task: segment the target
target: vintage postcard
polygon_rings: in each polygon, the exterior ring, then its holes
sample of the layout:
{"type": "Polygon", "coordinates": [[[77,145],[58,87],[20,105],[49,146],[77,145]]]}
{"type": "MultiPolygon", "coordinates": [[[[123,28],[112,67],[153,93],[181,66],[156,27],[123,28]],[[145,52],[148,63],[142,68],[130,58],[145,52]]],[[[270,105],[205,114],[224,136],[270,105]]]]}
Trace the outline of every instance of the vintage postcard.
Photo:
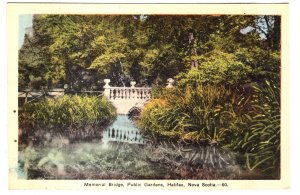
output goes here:
{"type": "Polygon", "coordinates": [[[9,178],[9,189],[172,189],[177,190],[196,189],[287,189],[290,185],[289,102],[288,72],[289,68],[288,4],[85,4],[7,3],[8,58],[9,178]]]}

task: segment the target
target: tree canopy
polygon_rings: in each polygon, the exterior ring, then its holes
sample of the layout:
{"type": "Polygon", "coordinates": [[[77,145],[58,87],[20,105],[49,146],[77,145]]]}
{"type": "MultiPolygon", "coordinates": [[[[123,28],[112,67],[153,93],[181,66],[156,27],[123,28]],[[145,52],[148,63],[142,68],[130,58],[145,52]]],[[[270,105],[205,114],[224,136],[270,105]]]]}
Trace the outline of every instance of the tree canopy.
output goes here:
{"type": "Polygon", "coordinates": [[[222,15],[218,16],[210,15],[188,15],[184,16],[168,15],[34,15],[32,35],[25,35],[25,41],[19,52],[19,88],[39,88],[43,86],[54,87],[66,84],[75,89],[90,89],[102,87],[104,78],[110,78],[113,85],[127,85],[133,79],[140,85],[162,84],[170,77],[176,77],[179,83],[184,85],[188,82],[196,83],[223,83],[231,85],[250,82],[259,82],[265,78],[271,77],[279,80],[280,66],[280,16],[256,16],[222,15]]]}

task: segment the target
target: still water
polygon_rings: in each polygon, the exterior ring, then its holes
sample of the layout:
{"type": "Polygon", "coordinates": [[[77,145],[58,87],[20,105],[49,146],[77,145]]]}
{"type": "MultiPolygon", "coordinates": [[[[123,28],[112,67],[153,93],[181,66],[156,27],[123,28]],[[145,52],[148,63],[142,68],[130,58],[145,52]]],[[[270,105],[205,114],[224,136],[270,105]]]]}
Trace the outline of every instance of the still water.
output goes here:
{"type": "Polygon", "coordinates": [[[30,179],[231,179],[237,177],[234,170],[238,168],[235,163],[234,157],[230,152],[223,150],[219,150],[213,147],[187,146],[183,146],[175,142],[167,140],[161,140],[155,143],[147,141],[141,134],[139,129],[128,119],[126,115],[119,115],[111,125],[103,131],[102,139],[96,139],[88,141],[83,141],[71,143],[62,139],[58,140],[52,139],[51,143],[59,143],[40,146],[29,145],[25,150],[19,152],[19,169],[18,167],[19,178],[30,179]]]}

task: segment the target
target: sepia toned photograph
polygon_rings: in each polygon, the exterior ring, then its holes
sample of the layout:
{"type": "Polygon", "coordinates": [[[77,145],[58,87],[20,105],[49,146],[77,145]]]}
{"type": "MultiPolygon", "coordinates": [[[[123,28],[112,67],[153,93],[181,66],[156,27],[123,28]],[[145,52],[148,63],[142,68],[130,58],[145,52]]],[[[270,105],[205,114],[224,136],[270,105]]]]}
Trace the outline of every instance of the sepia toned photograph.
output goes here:
{"type": "MultiPolygon", "coordinates": [[[[23,13],[17,14],[15,45],[17,44],[16,75],[17,102],[14,112],[16,129],[12,137],[16,156],[14,169],[16,180],[23,181],[56,180],[68,180],[127,181],[113,184],[126,187],[136,185],[135,181],[151,181],[143,185],[163,187],[195,187],[205,181],[205,185],[227,187],[228,183],[211,183],[207,181],[269,180],[282,181],[282,137],[288,129],[282,132],[282,100],[283,78],[282,45],[283,18],[281,13],[274,14],[198,13],[192,12],[183,14],[179,13],[124,12],[101,13],[51,13],[23,13]],[[193,183],[179,183],[190,179],[193,183]],[[159,183],[170,179],[171,183],[159,183]]],[[[82,187],[93,184],[85,182],[82,187]]]]}

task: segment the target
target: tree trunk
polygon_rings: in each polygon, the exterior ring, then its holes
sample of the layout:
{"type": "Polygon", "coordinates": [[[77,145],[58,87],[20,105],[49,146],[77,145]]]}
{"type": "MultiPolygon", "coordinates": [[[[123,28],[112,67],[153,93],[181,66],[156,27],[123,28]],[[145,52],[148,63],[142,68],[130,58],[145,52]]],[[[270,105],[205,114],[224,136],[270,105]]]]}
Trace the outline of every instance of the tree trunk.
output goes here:
{"type": "Polygon", "coordinates": [[[274,26],[273,41],[273,49],[275,50],[279,50],[281,45],[281,16],[274,16],[274,26]]]}

